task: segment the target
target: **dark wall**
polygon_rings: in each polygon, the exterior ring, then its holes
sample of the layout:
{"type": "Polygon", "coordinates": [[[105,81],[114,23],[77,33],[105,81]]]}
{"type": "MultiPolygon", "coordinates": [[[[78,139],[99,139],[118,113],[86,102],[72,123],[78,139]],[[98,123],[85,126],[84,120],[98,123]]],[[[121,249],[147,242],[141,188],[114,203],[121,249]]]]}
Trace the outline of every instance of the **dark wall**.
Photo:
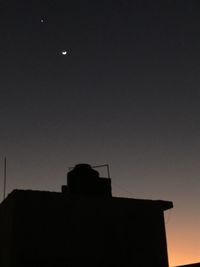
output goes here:
{"type": "Polygon", "coordinates": [[[15,210],[14,206],[14,202],[11,200],[7,201],[6,199],[0,206],[0,266],[3,267],[11,267],[14,261],[13,256],[13,251],[14,249],[13,244],[14,224],[13,226],[14,220],[14,210],[15,210]]]}
{"type": "MultiPolygon", "coordinates": [[[[14,233],[12,241],[15,250],[13,259],[16,259],[17,266],[95,266],[129,266],[144,267],[148,266],[161,267],[168,267],[163,211],[155,205],[147,205],[142,201],[142,205],[137,202],[114,198],[107,199],[91,197],[67,196],[57,193],[38,193],[26,191],[15,196],[14,227],[14,233]]],[[[7,265],[1,265],[1,267],[7,267],[7,265]]]]}

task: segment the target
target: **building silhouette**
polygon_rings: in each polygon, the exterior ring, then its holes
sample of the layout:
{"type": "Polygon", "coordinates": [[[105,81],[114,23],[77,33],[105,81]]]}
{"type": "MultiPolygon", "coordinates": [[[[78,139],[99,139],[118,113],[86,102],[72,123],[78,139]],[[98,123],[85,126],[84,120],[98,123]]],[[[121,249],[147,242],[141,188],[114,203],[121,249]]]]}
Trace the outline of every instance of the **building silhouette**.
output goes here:
{"type": "Polygon", "coordinates": [[[98,172],[93,169],[88,164],[79,164],[67,174],[68,185],[62,187],[62,192],[55,192],[24,190],[14,190],[8,196],[0,205],[0,267],[78,267],[76,266],[114,267],[130,266],[135,267],[168,267],[168,261],[166,237],[164,218],[164,211],[173,207],[172,202],[159,200],[147,200],[112,197],[111,188],[111,180],[108,178],[100,178],[98,172]]]}

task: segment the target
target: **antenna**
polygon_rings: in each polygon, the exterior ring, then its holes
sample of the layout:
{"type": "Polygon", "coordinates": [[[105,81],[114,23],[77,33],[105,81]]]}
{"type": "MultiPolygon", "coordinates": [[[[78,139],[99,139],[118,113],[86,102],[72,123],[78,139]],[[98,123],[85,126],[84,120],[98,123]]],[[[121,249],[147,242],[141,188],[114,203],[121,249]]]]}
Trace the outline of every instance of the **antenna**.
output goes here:
{"type": "Polygon", "coordinates": [[[104,164],[100,165],[92,166],[92,168],[97,168],[106,167],[107,171],[108,178],[110,178],[110,171],[109,164],[104,164]]]}
{"type": "Polygon", "coordinates": [[[7,176],[6,178],[7,174],[7,160],[5,156],[4,161],[4,185],[3,198],[4,201],[6,194],[6,180],[7,176]]]}
{"type": "MultiPolygon", "coordinates": [[[[103,165],[90,166],[93,168],[99,168],[106,167],[107,171],[108,178],[112,178],[110,176],[110,171],[109,164],[101,164],[103,165]]],[[[68,169],[69,171],[73,169],[75,167],[69,167],[68,169]]]]}

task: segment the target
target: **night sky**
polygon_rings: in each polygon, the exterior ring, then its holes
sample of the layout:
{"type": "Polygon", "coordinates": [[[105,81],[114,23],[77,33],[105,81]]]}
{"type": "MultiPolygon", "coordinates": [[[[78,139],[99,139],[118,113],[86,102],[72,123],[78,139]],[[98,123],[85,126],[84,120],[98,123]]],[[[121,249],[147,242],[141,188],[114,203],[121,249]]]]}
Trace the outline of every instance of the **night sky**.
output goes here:
{"type": "MultiPolygon", "coordinates": [[[[200,4],[198,0],[157,0],[73,0],[69,1],[65,0],[1,0],[0,5],[0,150],[1,188],[3,188],[3,158],[7,156],[7,194],[15,188],[60,191],[61,185],[66,183],[66,173],[69,167],[82,162],[94,165],[109,163],[113,187],[113,195],[126,197],[171,200],[174,204],[174,209],[166,212],[166,226],[170,266],[200,261],[200,88],[200,4]]],[[[102,168],[101,175],[107,175],[102,168]]],[[[3,198],[3,189],[0,196],[3,198]]]]}

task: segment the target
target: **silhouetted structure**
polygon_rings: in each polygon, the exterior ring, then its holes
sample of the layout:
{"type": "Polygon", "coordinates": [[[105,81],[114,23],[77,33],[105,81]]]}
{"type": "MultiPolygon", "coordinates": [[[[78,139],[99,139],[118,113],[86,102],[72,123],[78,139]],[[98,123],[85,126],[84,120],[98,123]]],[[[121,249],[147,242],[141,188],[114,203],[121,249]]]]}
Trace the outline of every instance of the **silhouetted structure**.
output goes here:
{"type": "Polygon", "coordinates": [[[72,171],[68,173],[68,186],[63,188],[63,193],[23,190],[15,190],[4,200],[0,206],[0,267],[36,267],[67,267],[90,266],[95,267],[114,266],[123,267],[127,266],[138,267],[168,267],[168,262],[166,238],[163,211],[172,208],[172,202],[157,200],[157,201],[112,197],[110,179],[103,179],[99,177],[97,172],[88,165],[80,165],[75,167],[72,171]]]}
{"type": "Polygon", "coordinates": [[[74,169],[70,171],[67,175],[67,182],[68,186],[63,186],[62,191],[63,191],[75,194],[99,196],[107,196],[111,197],[112,196],[111,189],[111,179],[107,178],[99,178],[99,174],[96,170],[92,169],[90,165],[88,164],[77,164],[74,169]]]}

